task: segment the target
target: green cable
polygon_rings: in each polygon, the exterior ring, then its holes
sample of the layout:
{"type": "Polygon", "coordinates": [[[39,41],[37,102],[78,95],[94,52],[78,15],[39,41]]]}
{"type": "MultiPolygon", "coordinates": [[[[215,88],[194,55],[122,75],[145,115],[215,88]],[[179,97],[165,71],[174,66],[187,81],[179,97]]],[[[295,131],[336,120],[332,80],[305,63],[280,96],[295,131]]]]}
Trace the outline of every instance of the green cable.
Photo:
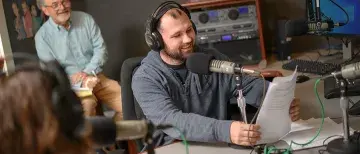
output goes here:
{"type": "MultiPolygon", "coordinates": [[[[321,117],[322,119],[321,124],[316,134],[312,139],[305,143],[299,143],[292,141],[291,142],[289,147],[286,151],[285,153],[289,153],[291,149],[292,145],[293,144],[303,146],[309,145],[311,143],[319,136],[321,130],[322,130],[324,122],[325,117],[324,108],[323,104],[320,98],[317,90],[317,86],[318,84],[321,80],[322,79],[317,79],[314,86],[314,90],[317,100],[321,107],[321,117]]],[[[275,150],[274,148],[270,148],[268,149],[265,147],[264,153],[266,154],[270,154],[271,151],[275,150]]]]}
{"type": "MultiPolygon", "coordinates": [[[[317,86],[321,79],[317,79],[314,86],[314,91],[317,98],[319,105],[320,103],[321,109],[321,115],[322,119],[321,124],[316,134],[312,139],[305,143],[299,143],[292,141],[291,142],[289,148],[288,147],[287,152],[290,151],[292,144],[303,146],[305,146],[313,142],[319,135],[323,127],[325,117],[324,108],[323,104],[320,98],[317,90],[317,86]]],[[[176,127],[174,127],[179,133],[184,145],[186,150],[186,154],[189,154],[189,151],[188,144],[181,130],[176,127]]],[[[269,151],[265,150],[265,153],[268,154],[276,149],[275,147],[271,147],[270,146],[269,151]]],[[[266,147],[265,149],[267,149],[266,147]]]]}
{"type": "Polygon", "coordinates": [[[185,138],[185,137],[179,128],[175,127],[174,127],[178,132],[179,133],[184,145],[186,150],[186,154],[189,154],[189,149],[188,144],[185,138]]]}
{"type": "Polygon", "coordinates": [[[288,149],[289,151],[291,148],[292,144],[303,146],[309,145],[311,143],[319,136],[321,130],[322,130],[324,122],[325,117],[324,108],[323,104],[319,96],[317,88],[318,83],[322,80],[321,79],[317,79],[314,86],[314,91],[317,98],[319,105],[320,103],[321,109],[321,117],[322,119],[321,124],[316,134],[312,139],[305,143],[298,143],[293,141],[292,140],[288,149]]]}

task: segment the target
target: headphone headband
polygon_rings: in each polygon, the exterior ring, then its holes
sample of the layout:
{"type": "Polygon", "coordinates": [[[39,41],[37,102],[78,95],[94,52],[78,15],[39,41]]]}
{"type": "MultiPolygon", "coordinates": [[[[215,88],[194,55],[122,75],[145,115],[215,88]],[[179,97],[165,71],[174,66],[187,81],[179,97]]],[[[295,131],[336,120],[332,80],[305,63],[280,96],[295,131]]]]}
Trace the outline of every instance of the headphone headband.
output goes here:
{"type": "MultiPolygon", "coordinates": [[[[158,25],[157,24],[159,23],[159,19],[169,10],[175,8],[179,9],[185,13],[188,17],[191,20],[191,19],[190,12],[184,7],[178,3],[174,1],[168,1],[161,3],[151,15],[147,21],[146,22],[145,40],[147,44],[151,49],[155,51],[159,51],[163,49],[164,47],[164,43],[161,35],[156,29],[158,25]]],[[[194,30],[196,34],[196,29],[195,24],[191,21],[194,30]]]]}
{"type": "Polygon", "coordinates": [[[183,11],[190,17],[190,15],[186,9],[176,2],[174,1],[168,1],[161,3],[157,8],[152,14],[151,17],[150,30],[153,31],[156,29],[157,23],[158,23],[160,18],[169,10],[173,8],[177,8],[183,11]],[[171,7],[172,6],[174,7],[171,7]],[[165,9],[166,8],[168,9],[165,9]],[[163,10],[164,9],[166,10],[163,10]]]}
{"type": "Polygon", "coordinates": [[[178,8],[182,9],[183,7],[181,5],[174,1],[167,1],[162,3],[161,3],[155,11],[153,12],[152,17],[152,18],[156,18],[158,16],[158,12],[164,8],[165,8],[165,6],[172,4],[176,5],[178,8]]]}

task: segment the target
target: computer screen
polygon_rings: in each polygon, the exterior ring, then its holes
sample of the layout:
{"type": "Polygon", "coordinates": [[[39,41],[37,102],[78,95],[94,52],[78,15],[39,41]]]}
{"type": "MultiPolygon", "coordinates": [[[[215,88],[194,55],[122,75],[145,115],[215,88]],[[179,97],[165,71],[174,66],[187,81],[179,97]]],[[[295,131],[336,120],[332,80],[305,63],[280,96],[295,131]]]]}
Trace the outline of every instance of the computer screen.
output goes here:
{"type": "MultiPolygon", "coordinates": [[[[331,18],[334,22],[335,23],[346,23],[348,18],[349,20],[347,24],[343,26],[333,28],[333,30],[327,34],[330,35],[360,35],[360,0],[320,0],[320,8],[322,15],[322,20],[324,20],[327,18],[331,18]]],[[[315,12],[315,0],[312,1],[313,5],[313,9],[315,12]]]]}

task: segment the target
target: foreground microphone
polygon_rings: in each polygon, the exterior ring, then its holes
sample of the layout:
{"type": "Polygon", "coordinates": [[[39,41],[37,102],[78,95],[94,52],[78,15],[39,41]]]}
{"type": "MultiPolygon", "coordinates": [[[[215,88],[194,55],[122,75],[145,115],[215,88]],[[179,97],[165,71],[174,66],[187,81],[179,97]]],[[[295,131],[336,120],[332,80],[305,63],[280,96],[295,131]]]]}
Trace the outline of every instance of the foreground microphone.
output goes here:
{"type": "Polygon", "coordinates": [[[114,122],[112,118],[103,117],[97,116],[86,118],[91,125],[91,129],[92,133],[91,138],[94,143],[97,147],[102,147],[110,145],[115,143],[116,141],[131,140],[144,138],[149,132],[153,132],[156,129],[162,129],[171,128],[171,126],[158,126],[156,127],[152,125],[149,121],[145,120],[127,120],[116,122],[114,122]]]}
{"type": "Polygon", "coordinates": [[[350,79],[355,79],[360,78],[360,62],[358,62],[356,63],[347,65],[342,67],[341,70],[341,71],[334,72],[331,74],[323,77],[322,79],[325,79],[331,77],[339,78],[350,79]]]}
{"type": "Polygon", "coordinates": [[[187,58],[186,62],[186,66],[191,72],[199,74],[210,74],[210,72],[222,73],[229,74],[244,73],[254,75],[260,75],[260,72],[255,70],[248,69],[241,67],[237,66],[235,63],[231,62],[218,60],[214,60],[214,57],[208,54],[202,53],[193,53],[187,58]]]}

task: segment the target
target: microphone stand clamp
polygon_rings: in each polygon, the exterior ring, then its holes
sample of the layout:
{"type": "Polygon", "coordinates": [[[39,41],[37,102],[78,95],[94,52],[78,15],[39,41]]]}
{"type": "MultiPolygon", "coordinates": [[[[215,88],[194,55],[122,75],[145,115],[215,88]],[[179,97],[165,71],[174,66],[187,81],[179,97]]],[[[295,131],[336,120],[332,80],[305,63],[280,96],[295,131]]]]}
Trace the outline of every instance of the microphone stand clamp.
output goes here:
{"type": "MultiPolygon", "coordinates": [[[[246,101],[244,95],[243,97],[242,82],[242,73],[236,73],[235,75],[236,87],[238,94],[237,102],[238,106],[240,109],[242,119],[244,123],[248,124],[246,110],[246,101]]],[[[238,68],[241,68],[240,65],[241,64],[236,64],[238,68]]]]}

